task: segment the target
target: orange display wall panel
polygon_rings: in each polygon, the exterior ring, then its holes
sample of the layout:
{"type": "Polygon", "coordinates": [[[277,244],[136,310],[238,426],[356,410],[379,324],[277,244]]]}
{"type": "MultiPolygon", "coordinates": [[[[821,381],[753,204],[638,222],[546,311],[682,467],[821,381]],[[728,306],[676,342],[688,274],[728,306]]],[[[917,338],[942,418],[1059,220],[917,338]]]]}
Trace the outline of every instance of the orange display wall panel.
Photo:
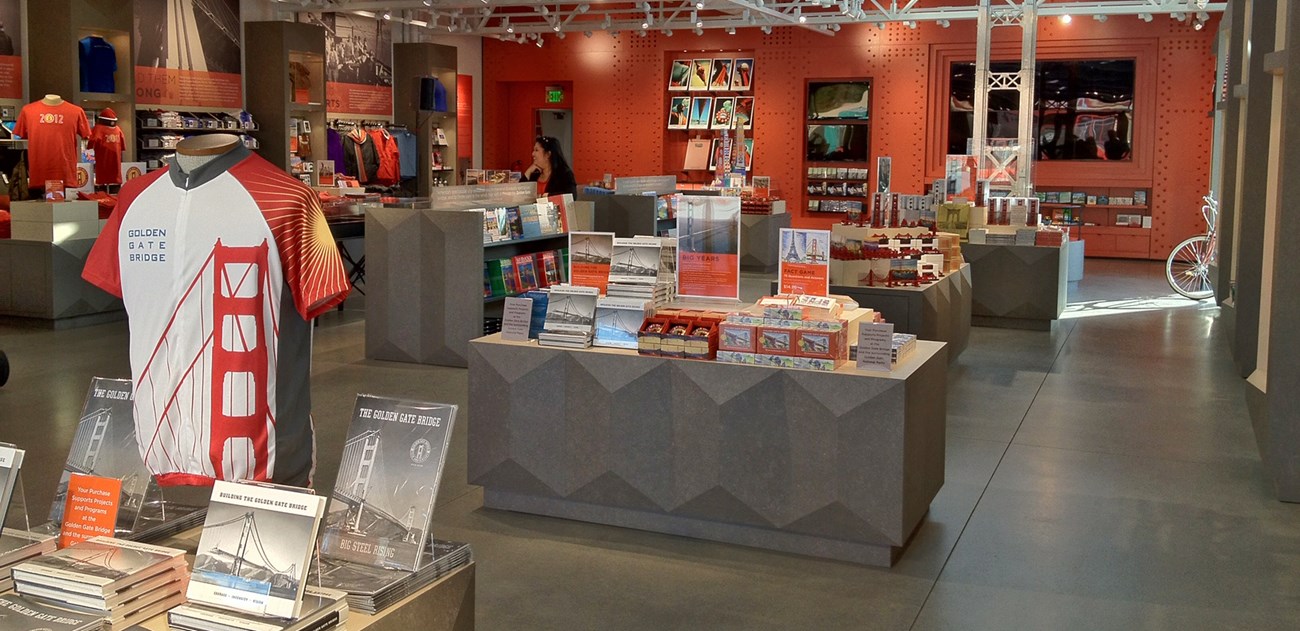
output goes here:
{"type": "MultiPolygon", "coordinates": [[[[600,15],[574,18],[569,31],[594,30],[592,38],[570,36],[562,40],[546,35],[542,49],[488,38],[483,41],[484,165],[507,164],[523,157],[507,146],[509,111],[517,106],[506,97],[512,82],[570,82],[574,130],[572,162],[579,182],[596,181],[605,173],[624,176],[680,173],[683,156],[671,154],[681,132],[667,129],[670,61],[704,51],[724,57],[753,50],[754,124],[746,136],[755,139],[755,173],[772,177],[772,186],[786,192],[794,227],[826,228],[843,216],[807,212],[805,199],[806,81],[814,77],[873,77],[870,125],[871,170],[877,157],[892,158],[892,190],[920,194],[941,172],[946,149],[950,62],[975,60],[976,21],[955,21],[946,29],[924,21],[915,30],[894,22],[882,30],[872,25],[845,25],[833,38],[801,28],[778,28],[770,34],[742,27],[734,36],[712,29],[697,37],[651,31],[645,38],[626,33],[613,37],[599,28],[600,15]]],[[[1212,120],[1205,115],[1213,107],[1215,14],[1201,32],[1175,20],[1142,21],[1135,16],[1114,16],[1109,20],[1039,21],[1038,56],[1056,59],[1135,59],[1138,77],[1134,106],[1134,160],[1125,173],[1078,176],[1077,164],[1062,162],[1035,170],[1036,186],[1129,186],[1151,189],[1154,251],[1167,251],[1180,240],[1202,230],[1199,197],[1208,178],[1212,120]]],[[[1017,59],[1020,43],[1013,29],[998,29],[994,39],[995,57],[1017,59]]]]}
{"type": "MultiPolygon", "coordinates": [[[[687,149],[690,140],[701,139],[710,141],[710,158],[716,158],[717,144],[724,135],[736,133],[730,129],[733,123],[742,127],[745,138],[753,144],[756,152],[763,150],[753,138],[755,133],[754,116],[757,109],[763,106],[755,97],[755,52],[751,49],[675,49],[664,52],[662,62],[667,80],[661,91],[665,117],[658,123],[663,132],[663,161],[661,173],[675,175],[680,184],[710,184],[716,172],[710,168],[686,168],[687,149]],[[715,119],[719,112],[725,113],[721,119],[715,119]],[[721,74],[731,77],[722,81],[721,74]]],[[[751,175],[754,168],[763,169],[762,160],[751,155],[749,162],[751,175]]],[[[769,156],[769,165],[785,156],[769,156]]]]}

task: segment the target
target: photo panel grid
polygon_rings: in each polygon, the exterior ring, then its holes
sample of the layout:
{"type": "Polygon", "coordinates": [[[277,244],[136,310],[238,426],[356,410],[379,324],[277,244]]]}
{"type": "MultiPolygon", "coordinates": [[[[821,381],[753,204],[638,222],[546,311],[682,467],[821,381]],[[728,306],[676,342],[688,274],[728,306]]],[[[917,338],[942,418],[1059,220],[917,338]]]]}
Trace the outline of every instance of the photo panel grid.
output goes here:
{"type": "Polygon", "coordinates": [[[691,106],[691,97],[687,96],[673,97],[670,99],[667,129],[688,129],[691,106]]]}
{"type": "Polygon", "coordinates": [[[688,91],[692,67],[692,60],[687,60],[674,60],[670,66],[668,91],[688,91]]]}
{"type": "Polygon", "coordinates": [[[710,77],[708,87],[709,91],[727,91],[731,89],[731,78],[733,66],[733,59],[727,58],[713,59],[709,76],[710,77]]]}
{"type": "Polygon", "coordinates": [[[710,129],[710,124],[712,112],[713,97],[693,97],[693,103],[688,128],[705,130],[710,129]]]}

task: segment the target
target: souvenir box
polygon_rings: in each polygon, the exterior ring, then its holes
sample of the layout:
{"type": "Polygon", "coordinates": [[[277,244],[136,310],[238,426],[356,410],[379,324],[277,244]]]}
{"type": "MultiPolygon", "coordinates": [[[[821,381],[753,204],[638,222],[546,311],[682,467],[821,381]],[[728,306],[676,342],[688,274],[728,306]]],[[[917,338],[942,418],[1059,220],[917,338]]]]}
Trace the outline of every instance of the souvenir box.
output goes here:
{"type": "Polygon", "coordinates": [[[693,322],[688,320],[671,319],[668,323],[661,338],[659,356],[674,358],[684,358],[686,354],[686,347],[693,322]]]}
{"type": "Polygon", "coordinates": [[[844,329],[836,331],[822,331],[802,330],[798,332],[795,356],[809,358],[815,358],[846,361],[848,356],[848,347],[846,333],[844,329]]]}
{"type": "Polygon", "coordinates": [[[690,326],[689,334],[686,339],[684,356],[689,359],[710,360],[714,359],[718,350],[719,332],[717,323],[706,320],[697,320],[690,326]]]}
{"type": "Polygon", "coordinates": [[[662,317],[651,317],[644,321],[638,332],[638,354],[658,356],[661,352],[663,339],[666,334],[670,320],[662,317]]]}
{"type": "Polygon", "coordinates": [[[797,338],[798,330],[793,328],[763,326],[757,328],[757,346],[759,354],[784,355],[793,355],[797,338]]]}
{"type": "Polygon", "coordinates": [[[757,327],[753,325],[730,323],[723,323],[718,326],[718,343],[717,347],[719,351],[756,352],[757,346],[757,327]]]}

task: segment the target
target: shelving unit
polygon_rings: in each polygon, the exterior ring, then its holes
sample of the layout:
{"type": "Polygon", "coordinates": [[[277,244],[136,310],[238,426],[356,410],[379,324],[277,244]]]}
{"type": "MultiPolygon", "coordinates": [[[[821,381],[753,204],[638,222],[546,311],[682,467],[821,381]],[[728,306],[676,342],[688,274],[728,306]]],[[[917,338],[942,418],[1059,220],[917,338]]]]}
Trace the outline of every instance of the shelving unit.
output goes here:
{"type": "Polygon", "coordinates": [[[294,173],[294,163],[306,164],[326,156],[325,59],[325,30],[320,26],[304,23],[270,21],[266,22],[249,22],[244,24],[245,58],[257,62],[247,64],[245,72],[247,109],[259,126],[252,134],[259,146],[258,154],[285,170],[294,173]],[[297,86],[290,78],[295,75],[306,86],[297,86]],[[311,153],[304,152],[304,147],[310,147],[311,153]]]}
{"type": "Polygon", "coordinates": [[[123,151],[123,162],[136,160],[134,63],[133,43],[134,11],[132,2],[107,2],[91,0],[44,0],[38,4],[33,2],[26,12],[27,32],[32,35],[25,39],[30,60],[39,60],[39,71],[35,65],[27,79],[31,101],[48,94],[56,94],[87,110],[88,120],[93,127],[95,112],[110,106],[117,113],[120,127],[126,139],[123,151]],[[82,92],[80,79],[79,41],[88,35],[101,37],[113,46],[117,62],[117,70],[114,76],[115,91],[111,93],[82,92]]]}
{"type": "Polygon", "coordinates": [[[454,166],[457,154],[457,49],[453,46],[428,43],[399,43],[394,45],[394,122],[405,125],[417,138],[417,146],[427,148],[418,155],[416,179],[403,185],[418,197],[426,197],[430,195],[436,181],[440,181],[440,186],[455,186],[459,180],[454,166]],[[419,111],[421,78],[436,77],[446,90],[447,100],[445,112],[419,111]],[[442,152],[443,167],[434,168],[433,153],[436,149],[442,152]],[[441,128],[446,138],[446,143],[437,143],[434,128],[441,128]]]}
{"type": "Polygon", "coordinates": [[[805,80],[805,149],[802,162],[804,182],[802,193],[805,211],[818,215],[833,215],[847,212],[847,208],[835,202],[861,202],[864,212],[870,206],[870,177],[827,177],[810,175],[810,169],[850,169],[861,170],[864,175],[869,174],[869,165],[871,157],[870,136],[870,119],[871,103],[874,96],[871,78],[827,78],[805,80]],[[860,117],[819,117],[813,103],[816,91],[836,84],[865,87],[866,112],[860,117]],[[820,159],[812,154],[814,126],[846,126],[865,137],[865,145],[847,159],[820,159]],[[838,195],[813,192],[817,187],[828,183],[861,184],[863,188],[863,195],[838,195]]]}
{"type": "MultiPolygon", "coordinates": [[[[1149,197],[1146,205],[1129,205],[1104,203],[1050,202],[1044,201],[1041,205],[1044,213],[1050,213],[1054,210],[1071,208],[1074,221],[1079,222],[1078,228],[1071,228],[1071,236],[1083,239],[1087,244],[1086,255],[1092,257],[1127,258],[1147,259],[1151,257],[1151,228],[1127,225],[1118,225],[1118,215],[1128,215],[1149,218],[1151,214],[1149,197]]],[[[1062,192],[1080,193],[1096,198],[1134,197],[1137,192],[1150,193],[1147,189],[1128,187],[1082,187],[1078,188],[1044,187],[1039,191],[1050,195],[1062,192]]]]}
{"type": "Polygon", "coordinates": [[[239,121],[238,112],[229,111],[211,112],[178,111],[170,110],[142,110],[137,112],[135,124],[138,132],[137,145],[140,159],[151,169],[161,167],[160,161],[175,150],[175,144],[169,136],[185,137],[216,133],[234,134],[243,137],[246,146],[255,150],[259,147],[257,140],[248,134],[258,131],[256,124],[245,126],[239,121]],[[168,124],[157,116],[161,111],[179,115],[185,122],[180,126],[168,124]]]}

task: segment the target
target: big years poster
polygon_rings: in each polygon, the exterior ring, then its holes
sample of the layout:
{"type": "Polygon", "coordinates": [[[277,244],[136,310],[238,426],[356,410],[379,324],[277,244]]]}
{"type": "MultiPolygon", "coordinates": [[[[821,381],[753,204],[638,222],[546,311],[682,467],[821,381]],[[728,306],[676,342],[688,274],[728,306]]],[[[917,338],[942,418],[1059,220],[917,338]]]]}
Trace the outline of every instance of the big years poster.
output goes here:
{"type": "Polygon", "coordinates": [[[242,66],[240,0],[134,0],[135,32],[135,68],[136,104],[178,108],[199,107],[243,109],[241,73],[242,66]]]}
{"type": "Polygon", "coordinates": [[[740,228],[741,206],[739,197],[683,196],[679,204],[677,217],[678,255],[677,279],[679,296],[739,300],[740,228]]]}

